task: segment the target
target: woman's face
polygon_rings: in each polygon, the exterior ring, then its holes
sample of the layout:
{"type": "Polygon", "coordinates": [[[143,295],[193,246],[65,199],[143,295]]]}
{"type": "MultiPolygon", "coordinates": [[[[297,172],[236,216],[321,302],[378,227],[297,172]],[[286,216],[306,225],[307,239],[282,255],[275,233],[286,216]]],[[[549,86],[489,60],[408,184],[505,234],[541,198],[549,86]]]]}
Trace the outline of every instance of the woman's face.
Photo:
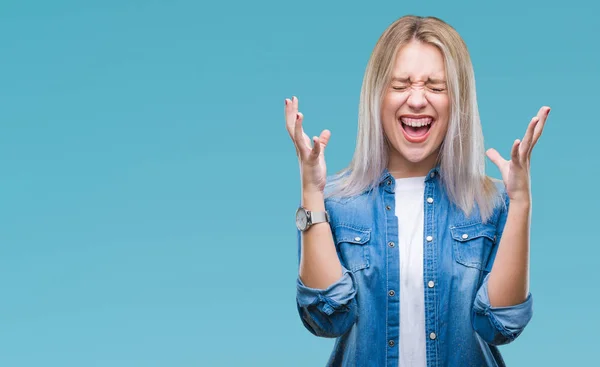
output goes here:
{"type": "Polygon", "coordinates": [[[435,165],[439,149],[447,131],[450,105],[447,89],[443,55],[439,49],[433,45],[413,41],[400,49],[394,62],[392,73],[392,79],[384,95],[381,114],[384,132],[390,144],[390,170],[407,171],[414,171],[416,167],[420,167],[419,171],[427,171],[435,165]]]}

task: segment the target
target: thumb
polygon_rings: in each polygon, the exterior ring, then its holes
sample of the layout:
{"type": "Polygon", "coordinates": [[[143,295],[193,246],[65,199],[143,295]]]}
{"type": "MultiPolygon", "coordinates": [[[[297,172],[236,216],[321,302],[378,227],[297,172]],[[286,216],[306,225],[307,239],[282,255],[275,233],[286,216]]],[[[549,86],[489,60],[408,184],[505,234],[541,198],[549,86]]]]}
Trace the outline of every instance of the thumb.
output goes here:
{"type": "Polygon", "coordinates": [[[491,148],[486,151],[486,154],[489,159],[499,168],[503,166],[506,161],[495,149],[491,148]]]}

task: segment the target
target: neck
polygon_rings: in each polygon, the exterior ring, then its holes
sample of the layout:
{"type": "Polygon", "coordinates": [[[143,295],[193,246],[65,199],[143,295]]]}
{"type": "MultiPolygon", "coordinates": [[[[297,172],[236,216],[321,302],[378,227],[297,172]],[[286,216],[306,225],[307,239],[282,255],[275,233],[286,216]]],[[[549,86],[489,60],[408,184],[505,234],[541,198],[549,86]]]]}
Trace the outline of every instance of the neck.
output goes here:
{"type": "Polygon", "coordinates": [[[415,177],[422,177],[427,175],[431,169],[435,168],[437,161],[438,151],[419,162],[411,162],[397,153],[390,155],[387,169],[393,177],[397,179],[415,177]]]}

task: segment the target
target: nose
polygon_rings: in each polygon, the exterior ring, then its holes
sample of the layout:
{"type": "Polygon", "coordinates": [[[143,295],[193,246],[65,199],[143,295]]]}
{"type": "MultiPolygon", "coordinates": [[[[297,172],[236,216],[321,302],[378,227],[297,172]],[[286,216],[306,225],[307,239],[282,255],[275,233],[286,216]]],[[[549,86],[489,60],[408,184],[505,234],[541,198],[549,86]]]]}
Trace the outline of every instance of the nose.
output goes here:
{"type": "Polygon", "coordinates": [[[420,110],[426,107],[427,103],[428,103],[423,88],[411,88],[409,97],[408,98],[407,103],[412,109],[416,110],[420,110]]]}

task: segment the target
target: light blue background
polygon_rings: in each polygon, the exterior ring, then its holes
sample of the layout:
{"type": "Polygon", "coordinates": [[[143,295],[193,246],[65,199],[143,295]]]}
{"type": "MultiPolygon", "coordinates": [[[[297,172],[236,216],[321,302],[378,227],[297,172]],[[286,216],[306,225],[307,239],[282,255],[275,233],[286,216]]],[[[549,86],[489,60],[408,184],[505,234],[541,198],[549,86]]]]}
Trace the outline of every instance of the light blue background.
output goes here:
{"type": "MultiPolygon", "coordinates": [[[[298,95],[308,134],[313,135],[328,127],[333,133],[327,156],[330,173],[343,168],[350,160],[355,140],[359,92],[365,65],[381,32],[402,14],[435,15],[449,22],[462,34],[472,53],[486,144],[507,156],[513,139],[522,137],[527,123],[543,104],[553,107],[547,127],[533,154],[532,290],[535,300],[535,317],[516,343],[501,348],[509,366],[577,366],[592,361],[598,347],[598,227],[598,151],[600,81],[596,10],[582,2],[517,1],[484,5],[480,2],[423,1],[416,5],[403,1],[350,2],[346,1],[230,1],[207,3],[195,1],[2,1],[0,10],[0,366],[323,366],[334,341],[314,337],[302,327],[295,308],[297,252],[293,214],[299,199],[298,164],[283,122],[283,98],[298,95]]],[[[489,174],[499,174],[490,162],[489,174]]]]}

